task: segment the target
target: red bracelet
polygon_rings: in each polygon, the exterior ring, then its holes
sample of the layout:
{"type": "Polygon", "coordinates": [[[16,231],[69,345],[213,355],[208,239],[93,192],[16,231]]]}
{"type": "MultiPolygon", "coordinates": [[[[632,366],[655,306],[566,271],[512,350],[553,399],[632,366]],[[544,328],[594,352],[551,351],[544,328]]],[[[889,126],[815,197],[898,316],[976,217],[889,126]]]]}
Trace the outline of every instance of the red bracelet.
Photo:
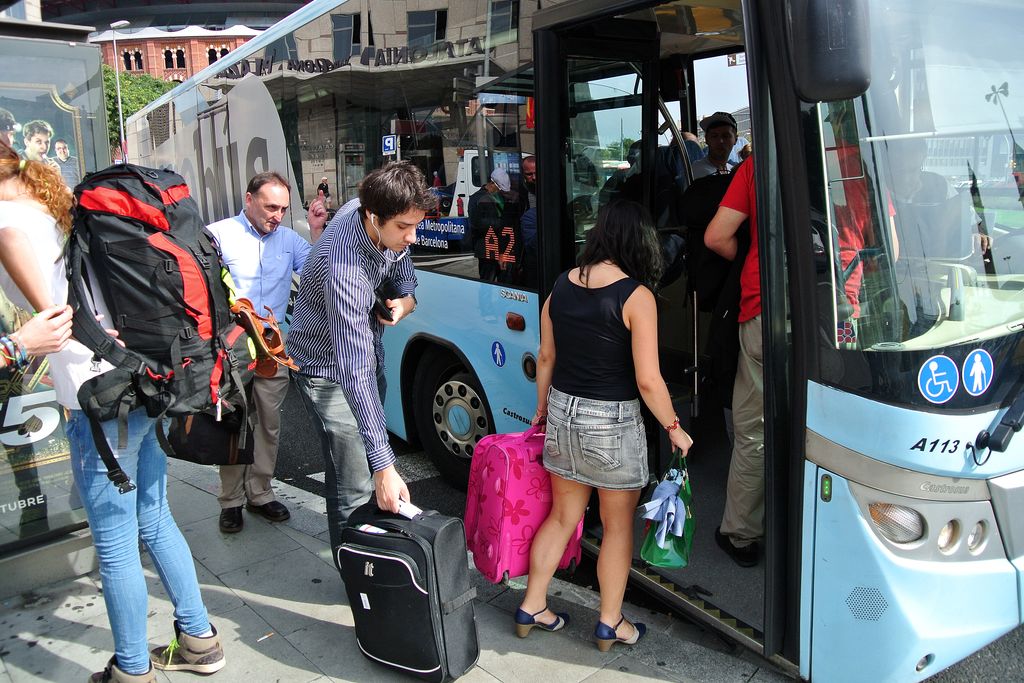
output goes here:
{"type": "Polygon", "coordinates": [[[675,429],[679,428],[680,424],[677,416],[674,421],[670,424],[664,427],[665,431],[670,432],[675,429]]]}

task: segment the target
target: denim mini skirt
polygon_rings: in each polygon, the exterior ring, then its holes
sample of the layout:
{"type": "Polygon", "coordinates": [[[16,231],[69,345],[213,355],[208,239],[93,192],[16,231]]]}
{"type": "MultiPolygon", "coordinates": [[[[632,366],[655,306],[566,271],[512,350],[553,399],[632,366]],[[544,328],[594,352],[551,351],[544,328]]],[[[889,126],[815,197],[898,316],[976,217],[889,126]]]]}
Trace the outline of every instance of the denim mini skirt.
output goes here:
{"type": "Polygon", "coordinates": [[[621,490],[642,488],[647,485],[649,474],[646,436],[642,418],[639,400],[619,401],[605,401],[575,397],[551,387],[549,391],[548,408],[543,464],[549,472],[565,479],[600,488],[621,490]]]}

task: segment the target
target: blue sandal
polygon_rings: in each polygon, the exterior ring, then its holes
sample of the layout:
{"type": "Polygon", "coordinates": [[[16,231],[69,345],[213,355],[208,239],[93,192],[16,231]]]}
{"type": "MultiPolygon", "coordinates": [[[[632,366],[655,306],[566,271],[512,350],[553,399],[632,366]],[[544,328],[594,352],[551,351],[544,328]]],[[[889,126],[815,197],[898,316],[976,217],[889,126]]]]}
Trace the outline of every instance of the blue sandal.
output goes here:
{"type": "Polygon", "coordinates": [[[603,652],[608,652],[614,643],[622,643],[628,645],[633,645],[646,634],[647,629],[645,624],[637,622],[638,623],[627,622],[634,627],[634,633],[628,638],[619,638],[617,635],[617,628],[627,620],[622,616],[617,624],[612,628],[599,620],[595,628],[595,638],[597,642],[598,649],[603,652]]]}
{"type": "Polygon", "coordinates": [[[555,613],[557,618],[554,623],[546,623],[535,620],[537,616],[544,613],[548,609],[545,605],[543,609],[533,614],[528,613],[519,607],[515,615],[516,629],[516,633],[518,637],[525,638],[533,627],[537,627],[550,632],[557,631],[565,627],[569,621],[569,613],[555,613]]]}

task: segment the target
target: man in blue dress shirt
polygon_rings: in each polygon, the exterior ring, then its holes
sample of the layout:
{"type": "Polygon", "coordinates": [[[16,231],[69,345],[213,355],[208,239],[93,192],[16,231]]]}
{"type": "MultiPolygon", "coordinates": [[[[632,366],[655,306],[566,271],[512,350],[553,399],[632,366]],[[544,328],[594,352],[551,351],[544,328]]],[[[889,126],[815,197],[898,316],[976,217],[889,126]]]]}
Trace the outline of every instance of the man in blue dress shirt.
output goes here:
{"type": "MultiPolygon", "coordinates": [[[[371,172],[360,185],[359,196],[341,207],[316,244],[303,270],[286,349],[302,370],[294,376],[299,393],[318,426],[325,463],[325,495],[332,548],[341,544],[341,532],[352,510],[368,501],[374,490],[380,508],[397,512],[399,499],[409,500],[408,489],[395,467],[395,455],[389,443],[384,408],[384,354],[381,338],[385,325],[394,325],[414,310],[416,280],[408,249],[416,241],[416,229],[428,210],[435,209],[437,198],[428,188],[423,173],[409,162],[396,162],[371,172]],[[374,310],[377,290],[390,316],[386,318],[374,310]]],[[[327,215],[319,200],[311,204],[309,216],[310,229],[322,227],[327,215]]]]}
{"type": "MultiPolygon", "coordinates": [[[[288,181],[280,174],[268,170],[255,176],[248,183],[244,208],[237,216],[213,223],[208,228],[218,243],[222,257],[236,285],[236,295],[251,300],[257,314],[266,315],[265,307],[269,307],[280,321],[284,321],[293,274],[300,271],[311,249],[310,244],[293,230],[280,224],[289,205],[290,189],[288,181]]],[[[245,502],[249,510],[275,522],[283,521],[291,517],[288,509],[275,499],[271,484],[277,460],[281,407],[286,397],[289,384],[289,370],[279,365],[275,376],[268,378],[255,376],[252,394],[258,422],[254,431],[254,464],[220,466],[221,485],[219,526],[222,532],[235,533],[243,529],[242,506],[245,502]]]]}

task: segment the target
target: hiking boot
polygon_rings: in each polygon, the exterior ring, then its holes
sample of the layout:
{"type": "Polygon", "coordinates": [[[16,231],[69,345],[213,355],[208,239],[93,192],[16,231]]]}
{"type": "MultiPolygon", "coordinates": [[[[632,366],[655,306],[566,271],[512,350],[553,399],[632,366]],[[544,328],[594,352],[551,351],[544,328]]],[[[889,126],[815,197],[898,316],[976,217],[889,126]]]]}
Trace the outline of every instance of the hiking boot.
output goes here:
{"type": "Polygon", "coordinates": [[[727,535],[721,534],[720,527],[715,529],[715,539],[720,548],[724,551],[741,567],[754,567],[758,562],[758,544],[755,542],[741,547],[735,546],[727,535]]]}
{"type": "Polygon", "coordinates": [[[175,637],[168,646],[151,649],[151,660],[157,669],[169,671],[179,670],[211,675],[225,666],[226,660],[216,629],[211,625],[212,635],[204,638],[195,637],[182,632],[177,621],[174,622],[175,637]]]}
{"type": "Polygon", "coordinates": [[[92,674],[88,680],[88,683],[156,683],[155,671],[151,665],[149,671],[143,674],[135,675],[128,674],[119,669],[117,665],[116,656],[112,656],[106,667],[103,671],[92,674]]]}

